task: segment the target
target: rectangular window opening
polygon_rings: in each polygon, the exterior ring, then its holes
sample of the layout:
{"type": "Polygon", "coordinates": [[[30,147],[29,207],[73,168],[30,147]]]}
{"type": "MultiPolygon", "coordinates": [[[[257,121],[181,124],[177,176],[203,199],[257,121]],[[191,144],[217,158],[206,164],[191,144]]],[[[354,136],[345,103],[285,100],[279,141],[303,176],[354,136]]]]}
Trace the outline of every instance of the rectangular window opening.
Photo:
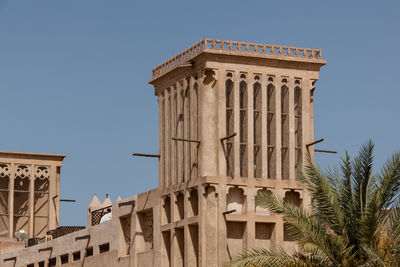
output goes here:
{"type": "Polygon", "coordinates": [[[79,251],[77,251],[73,253],[73,261],[79,261],[81,258],[81,252],[79,251]]]}
{"type": "Polygon", "coordinates": [[[93,247],[88,247],[90,248],[86,248],[85,251],[85,257],[89,257],[93,256],[93,247]]]}
{"type": "Polygon", "coordinates": [[[62,255],[60,256],[61,264],[65,264],[69,262],[69,255],[67,254],[62,255]]]}
{"type": "Polygon", "coordinates": [[[99,253],[101,254],[109,251],[109,243],[104,243],[106,244],[99,245],[99,253]]]}
{"type": "Polygon", "coordinates": [[[56,266],[56,262],[57,263],[55,256],[54,258],[50,258],[48,262],[48,267],[52,267],[56,266]]]}

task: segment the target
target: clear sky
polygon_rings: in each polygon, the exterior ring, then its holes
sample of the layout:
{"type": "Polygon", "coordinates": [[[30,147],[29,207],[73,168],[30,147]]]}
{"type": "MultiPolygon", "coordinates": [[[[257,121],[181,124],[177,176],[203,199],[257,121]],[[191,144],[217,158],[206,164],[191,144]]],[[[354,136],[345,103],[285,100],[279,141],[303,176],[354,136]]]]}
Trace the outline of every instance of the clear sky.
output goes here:
{"type": "MultiPolygon", "coordinates": [[[[125,197],[156,187],[158,179],[157,160],[131,157],[132,152],[158,153],[158,108],[152,85],[148,84],[152,68],[205,37],[322,49],[328,64],[322,68],[315,95],[315,138],[326,138],[317,148],[356,152],[361,144],[370,138],[376,143],[376,159],[379,165],[392,153],[400,149],[399,89],[400,67],[400,1],[394,1],[198,1],[166,1],[40,0],[12,1],[0,0],[0,111],[1,117],[0,150],[67,154],[61,174],[61,198],[77,199],[77,203],[61,203],[61,225],[86,225],[86,208],[95,192],[102,201],[106,192],[115,200],[118,196],[125,197]]],[[[341,155],[321,154],[316,157],[323,167],[336,162],[341,155]]]]}

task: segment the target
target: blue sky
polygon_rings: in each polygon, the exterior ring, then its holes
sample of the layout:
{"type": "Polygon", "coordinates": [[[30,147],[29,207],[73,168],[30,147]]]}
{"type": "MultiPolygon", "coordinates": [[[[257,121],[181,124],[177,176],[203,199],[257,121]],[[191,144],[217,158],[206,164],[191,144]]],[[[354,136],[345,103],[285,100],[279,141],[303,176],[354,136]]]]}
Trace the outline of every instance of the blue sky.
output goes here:
{"type": "MultiPolygon", "coordinates": [[[[328,64],[322,68],[315,96],[315,136],[326,140],[317,148],[356,152],[361,144],[370,138],[376,143],[376,159],[378,166],[392,153],[400,149],[399,99],[400,53],[400,1],[394,1],[168,1],[128,1],[78,0],[58,1],[50,0],[20,1],[0,0],[0,111],[1,117],[0,150],[67,154],[62,171],[61,194],[63,198],[77,199],[77,204],[61,203],[61,225],[86,225],[86,208],[95,192],[102,201],[106,192],[115,200],[118,196],[125,197],[156,187],[158,179],[157,161],[153,159],[130,157],[133,152],[158,153],[158,109],[152,86],[147,83],[151,77],[151,68],[205,37],[322,49],[328,64]]],[[[341,155],[321,154],[316,159],[325,167],[336,162],[341,155]]]]}

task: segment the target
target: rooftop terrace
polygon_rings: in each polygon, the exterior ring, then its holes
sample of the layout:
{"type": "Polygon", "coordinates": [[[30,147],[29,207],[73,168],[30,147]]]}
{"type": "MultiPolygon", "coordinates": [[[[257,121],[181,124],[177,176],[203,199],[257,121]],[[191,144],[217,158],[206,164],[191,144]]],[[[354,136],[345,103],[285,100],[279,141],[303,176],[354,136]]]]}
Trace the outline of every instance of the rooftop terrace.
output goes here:
{"type": "Polygon", "coordinates": [[[209,52],[214,53],[253,56],[269,58],[303,61],[326,64],[326,62],[322,58],[322,51],[319,49],[299,48],[295,47],[261,44],[243,42],[208,39],[203,39],[181,53],[166,61],[156,67],[152,70],[152,81],[199,55],[204,52],[209,52]]]}

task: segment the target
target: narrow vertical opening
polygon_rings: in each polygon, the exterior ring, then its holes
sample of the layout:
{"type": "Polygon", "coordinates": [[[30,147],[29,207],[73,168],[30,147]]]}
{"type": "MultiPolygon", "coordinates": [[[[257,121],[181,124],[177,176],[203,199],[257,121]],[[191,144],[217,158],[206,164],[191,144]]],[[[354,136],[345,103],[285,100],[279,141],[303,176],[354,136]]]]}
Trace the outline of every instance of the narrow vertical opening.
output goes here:
{"type": "Polygon", "coordinates": [[[190,207],[189,212],[189,216],[194,216],[198,215],[198,193],[197,189],[192,189],[190,192],[189,201],[190,207]]]}
{"type": "Polygon", "coordinates": [[[34,236],[40,236],[45,234],[47,228],[48,220],[48,214],[49,208],[48,210],[49,200],[49,171],[47,167],[37,167],[35,172],[34,189],[34,236]]]}
{"type": "Polygon", "coordinates": [[[159,101],[160,105],[160,112],[159,116],[161,116],[161,127],[160,132],[161,130],[160,139],[160,153],[161,157],[160,159],[161,183],[161,187],[165,189],[166,183],[165,171],[165,167],[166,161],[165,163],[166,158],[165,149],[165,138],[166,134],[165,129],[165,97],[164,92],[160,95],[159,99],[162,101],[159,101]]]}
{"type": "Polygon", "coordinates": [[[154,224],[153,215],[153,211],[151,208],[150,210],[138,213],[137,213],[143,240],[142,246],[140,248],[138,252],[148,251],[149,250],[153,249],[153,241],[154,243],[153,236],[153,222],[154,224]]]}
{"type": "Polygon", "coordinates": [[[240,255],[245,250],[246,246],[246,240],[245,235],[246,223],[244,222],[234,222],[228,221],[227,224],[227,251],[229,259],[230,260],[231,260],[238,255],[240,255]]]}
{"type": "Polygon", "coordinates": [[[184,266],[185,258],[185,250],[184,229],[182,228],[175,228],[175,234],[177,246],[176,245],[177,251],[175,255],[176,256],[175,261],[175,266],[179,266],[182,267],[184,266]]]}
{"type": "Polygon", "coordinates": [[[254,152],[253,158],[254,178],[261,178],[262,170],[261,146],[261,135],[262,137],[261,128],[261,99],[262,101],[261,94],[261,85],[259,81],[260,79],[259,75],[255,75],[255,82],[253,86],[253,137],[254,143],[253,154],[254,152]]]}
{"type": "MultiPolygon", "coordinates": [[[[191,111],[191,107],[190,86],[190,79],[186,79],[187,83],[187,85],[185,90],[184,111],[184,138],[190,139],[191,137],[191,115],[190,117],[191,111]]],[[[190,166],[191,158],[191,144],[185,141],[184,146],[185,146],[184,151],[184,173],[185,175],[184,180],[190,180],[191,176],[191,170],[190,166]]]]}
{"type": "Polygon", "coordinates": [[[275,87],[273,84],[273,77],[268,77],[267,94],[267,140],[267,164],[268,162],[267,177],[270,179],[276,179],[276,104],[275,87]]]}
{"type": "MultiPolygon", "coordinates": [[[[187,120],[184,116],[185,97],[185,93],[182,87],[182,81],[179,89],[180,105],[176,108],[178,108],[177,119],[177,123],[178,131],[176,136],[181,137],[185,136],[184,129],[184,120],[187,120]]],[[[177,146],[177,161],[178,175],[177,180],[180,184],[184,182],[185,172],[185,153],[184,151],[186,142],[176,142],[177,146]]]]}
{"type": "MultiPolygon", "coordinates": [[[[232,80],[233,74],[228,71],[225,85],[226,111],[226,135],[230,135],[234,133],[234,92],[233,87],[234,89],[234,84],[232,80]]],[[[233,177],[234,165],[233,141],[233,139],[227,139],[226,142],[226,160],[227,158],[226,166],[227,176],[233,177]]]]}
{"type": "Polygon", "coordinates": [[[173,129],[174,129],[173,124],[172,110],[173,106],[172,99],[172,94],[171,89],[168,89],[168,133],[166,136],[167,139],[166,142],[168,145],[168,154],[169,154],[166,158],[166,166],[168,166],[168,186],[171,186],[172,184],[172,144],[173,146],[172,139],[171,140],[173,129]]]}
{"type": "Polygon", "coordinates": [[[164,265],[162,266],[170,266],[171,262],[171,235],[169,230],[167,231],[163,231],[162,233],[162,237],[163,243],[162,241],[163,247],[163,251],[165,256],[163,258],[164,265]]]}
{"type": "Polygon", "coordinates": [[[130,250],[131,242],[131,215],[125,215],[127,216],[120,217],[120,225],[123,236],[123,238],[120,250],[120,256],[128,255],[130,250]]]}
{"type": "MultiPolygon", "coordinates": [[[[179,123],[178,116],[179,112],[178,107],[178,100],[177,89],[178,88],[174,87],[173,108],[173,113],[172,117],[173,123],[173,132],[172,137],[178,137],[178,133],[179,127],[178,128],[179,123]]],[[[173,146],[172,157],[171,159],[173,163],[171,164],[173,185],[178,183],[178,174],[179,176],[178,169],[178,143],[177,141],[173,141],[173,146]]]]}
{"type": "Polygon", "coordinates": [[[190,239],[191,244],[190,248],[192,249],[191,253],[189,253],[188,266],[198,266],[199,260],[199,234],[198,225],[190,225],[188,226],[190,239]]]}
{"type": "Polygon", "coordinates": [[[296,174],[296,178],[299,178],[298,177],[302,162],[302,91],[301,87],[300,80],[296,80],[295,82],[296,86],[294,92],[294,103],[295,125],[295,162],[296,174]]]}
{"type": "Polygon", "coordinates": [[[175,207],[176,207],[174,215],[175,215],[175,221],[179,221],[184,219],[184,194],[181,192],[179,192],[176,196],[175,207]]]}
{"type": "Polygon", "coordinates": [[[31,166],[25,165],[16,165],[16,173],[14,183],[14,231],[25,230],[23,231],[28,232],[29,224],[29,196],[30,186],[31,166]]]}
{"type": "Polygon", "coordinates": [[[8,222],[9,222],[8,217],[8,213],[9,208],[8,206],[9,186],[10,168],[8,164],[0,164],[0,237],[8,237],[8,231],[9,227],[8,222]]]}
{"type": "Polygon", "coordinates": [[[162,216],[162,225],[167,224],[171,222],[171,198],[169,196],[165,196],[163,203],[162,216]]]}
{"type": "Polygon", "coordinates": [[[248,153],[247,149],[248,135],[248,105],[247,86],[246,77],[245,73],[240,75],[241,81],[239,85],[240,119],[240,177],[248,177],[248,158],[247,153],[248,153]]]}
{"type": "Polygon", "coordinates": [[[288,117],[289,111],[289,89],[287,85],[287,79],[283,77],[282,82],[283,84],[281,88],[281,162],[282,180],[289,180],[289,115],[288,117]]]}
{"type": "MultiPolygon", "coordinates": [[[[198,132],[199,117],[199,113],[198,108],[199,108],[198,97],[198,91],[197,76],[194,77],[195,81],[193,87],[193,98],[191,111],[193,115],[192,116],[192,124],[193,124],[191,133],[192,139],[197,139],[199,135],[198,132]]],[[[197,144],[191,143],[190,142],[192,154],[191,161],[191,179],[197,179],[198,173],[198,148],[197,144]]]]}

